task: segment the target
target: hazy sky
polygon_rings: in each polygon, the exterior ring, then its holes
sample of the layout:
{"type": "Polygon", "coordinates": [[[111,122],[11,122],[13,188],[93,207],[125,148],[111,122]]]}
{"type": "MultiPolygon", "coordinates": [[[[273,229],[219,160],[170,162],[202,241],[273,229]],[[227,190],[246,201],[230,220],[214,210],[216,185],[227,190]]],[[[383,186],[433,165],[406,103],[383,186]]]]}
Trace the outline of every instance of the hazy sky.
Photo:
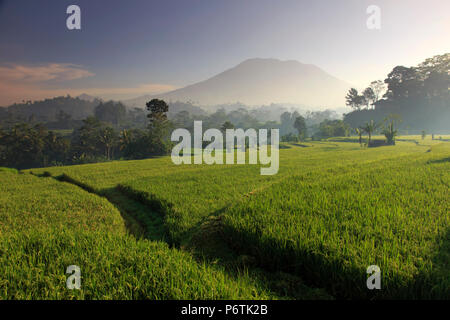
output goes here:
{"type": "Polygon", "coordinates": [[[450,0],[386,0],[382,1],[346,0],[313,1],[289,0],[76,0],[69,1],[61,0],[0,0],[0,106],[24,99],[35,99],[70,93],[74,95],[83,92],[104,97],[123,98],[166,91],[203,80],[236,65],[246,59],[255,57],[291,60],[315,64],[331,74],[360,88],[367,85],[371,80],[383,79],[393,67],[400,64],[408,66],[414,65],[429,57],[450,51],[450,0]],[[66,8],[74,3],[81,8],[81,30],[68,30],[66,26],[66,8]],[[381,8],[381,30],[369,30],[366,25],[368,6],[373,4],[381,8]]]}

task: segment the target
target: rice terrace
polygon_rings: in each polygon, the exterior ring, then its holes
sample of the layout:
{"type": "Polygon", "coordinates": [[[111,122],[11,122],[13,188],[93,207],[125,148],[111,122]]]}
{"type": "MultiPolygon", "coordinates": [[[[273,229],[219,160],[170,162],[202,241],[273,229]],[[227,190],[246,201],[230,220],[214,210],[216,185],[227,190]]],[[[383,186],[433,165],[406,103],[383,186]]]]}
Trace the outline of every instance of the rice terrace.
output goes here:
{"type": "Polygon", "coordinates": [[[5,169],[0,173],[1,185],[1,298],[59,299],[63,298],[108,299],[264,299],[365,298],[449,298],[449,216],[450,143],[427,140],[417,143],[409,137],[397,145],[371,149],[361,148],[357,142],[326,141],[306,143],[304,148],[290,143],[280,150],[280,173],[274,176],[260,176],[258,167],[249,165],[233,166],[175,166],[168,157],[153,159],[26,170],[20,173],[5,169]],[[76,263],[84,273],[82,290],[72,292],[65,289],[64,266],[76,263]],[[383,290],[372,292],[366,289],[366,268],[370,265],[380,266],[383,290]]]}
{"type": "Polygon", "coordinates": [[[314,315],[344,307],[346,314],[388,314],[379,308],[390,300],[407,300],[408,306],[399,303],[402,313],[431,300],[450,301],[450,104],[449,1],[397,1],[215,0],[51,1],[0,0],[0,305],[11,305],[15,313],[25,305],[64,306],[64,314],[81,306],[104,305],[114,314],[117,307],[144,308],[144,316],[169,318],[281,318],[301,317],[308,306],[314,315]],[[355,304],[363,305],[363,313],[355,312],[355,304]]]}

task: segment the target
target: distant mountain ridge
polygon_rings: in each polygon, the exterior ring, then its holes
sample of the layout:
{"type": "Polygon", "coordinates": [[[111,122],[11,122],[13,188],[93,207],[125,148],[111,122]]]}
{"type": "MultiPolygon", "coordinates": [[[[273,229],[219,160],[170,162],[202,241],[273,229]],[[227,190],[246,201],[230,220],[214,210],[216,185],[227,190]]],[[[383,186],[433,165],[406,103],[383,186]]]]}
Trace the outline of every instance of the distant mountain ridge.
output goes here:
{"type": "Polygon", "coordinates": [[[213,105],[239,102],[249,105],[265,105],[273,103],[290,103],[313,107],[345,107],[345,95],[351,85],[331,75],[314,65],[301,63],[293,60],[283,61],[275,59],[266,59],[256,58],[246,60],[236,66],[206,80],[182,88],[158,95],[146,95],[133,99],[125,100],[124,103],[130,106],[141,107],[145,106],[145,102],[153,98],[160,98],[169,101],[191,101],[200,105],[213,105]]]}

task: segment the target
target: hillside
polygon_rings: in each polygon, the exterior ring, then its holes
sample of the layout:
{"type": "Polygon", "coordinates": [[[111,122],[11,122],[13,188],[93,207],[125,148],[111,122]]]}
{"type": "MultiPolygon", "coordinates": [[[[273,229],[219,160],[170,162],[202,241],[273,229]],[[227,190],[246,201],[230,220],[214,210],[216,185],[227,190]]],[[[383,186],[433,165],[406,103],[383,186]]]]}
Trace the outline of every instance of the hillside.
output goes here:
{"type": "Polygon", "coordinates": [[[77,120],[83,119],[93,114],[95,108],[101,102],[93,97],[90,97],[95,100],[86,100],[86,96],[73,98],[69,96],[61,96],[38,101],[30,101],[18,104],[14,104],[4,109],[0,114],[0,120],[4,119],[9,116],[16,117],[20,119],[27,120],[31,117],[35,117],[39,121],[45,122],[54,120],[59,112],[63,112],[71,116],[72,119],[77,120]]]}

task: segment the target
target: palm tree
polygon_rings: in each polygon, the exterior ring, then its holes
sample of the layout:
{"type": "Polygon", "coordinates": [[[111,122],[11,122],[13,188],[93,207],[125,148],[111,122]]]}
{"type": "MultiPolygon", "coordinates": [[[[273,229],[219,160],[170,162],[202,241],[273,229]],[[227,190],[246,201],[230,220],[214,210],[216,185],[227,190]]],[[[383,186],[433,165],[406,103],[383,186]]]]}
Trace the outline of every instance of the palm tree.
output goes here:
{"type": "Polygon", "coordinates": [[[363,128],[363,129],[368,135],[368,146],[370,146],[372,133],[374,133],[378,126],[372,119],[370,122],[366,122],[366,123],[363,128]]]}
{"type": "Polygon", "coordinates": [[[103,145],[105,153],[105,157],[109,160],[111,160],[112,156],[113,147],[116,142],[116,135],[114,129],[111,127],[105,127],[100,130],[99,135],[99,140],[102,145],[103,145]]]}
{"type": "Polygon", "coordinates": [[[387,142],[388,145],[395,145],[395,138],[397,134],[397,130],[395,130],[395,124],[401,122],[400,116],[391,114],[384,119],[385,123],[383,133],[385,135],[387,142]]]}
{"type": "Polygon", "coordinates": [[[225,133],[227,129],[234,129],[235,127],[230,121],[226,121],[221,127],[222,132],[224,132],[225,133]]]}
{"type": "Polygon", "coordinates": [[[124,129],[120,134],[119,145],[120,151],[123,151],[131,142],[131,138],[130,134],[128,130],[124,129]]]}
{"type": "Polygon", "coordinates": [[[361,147],[362,145],[362,140],[363,128],[361,127],[357,127],[359,128],[355,128],[355,132],[358,134],[359,138],[359,141],[361,147]]]}

